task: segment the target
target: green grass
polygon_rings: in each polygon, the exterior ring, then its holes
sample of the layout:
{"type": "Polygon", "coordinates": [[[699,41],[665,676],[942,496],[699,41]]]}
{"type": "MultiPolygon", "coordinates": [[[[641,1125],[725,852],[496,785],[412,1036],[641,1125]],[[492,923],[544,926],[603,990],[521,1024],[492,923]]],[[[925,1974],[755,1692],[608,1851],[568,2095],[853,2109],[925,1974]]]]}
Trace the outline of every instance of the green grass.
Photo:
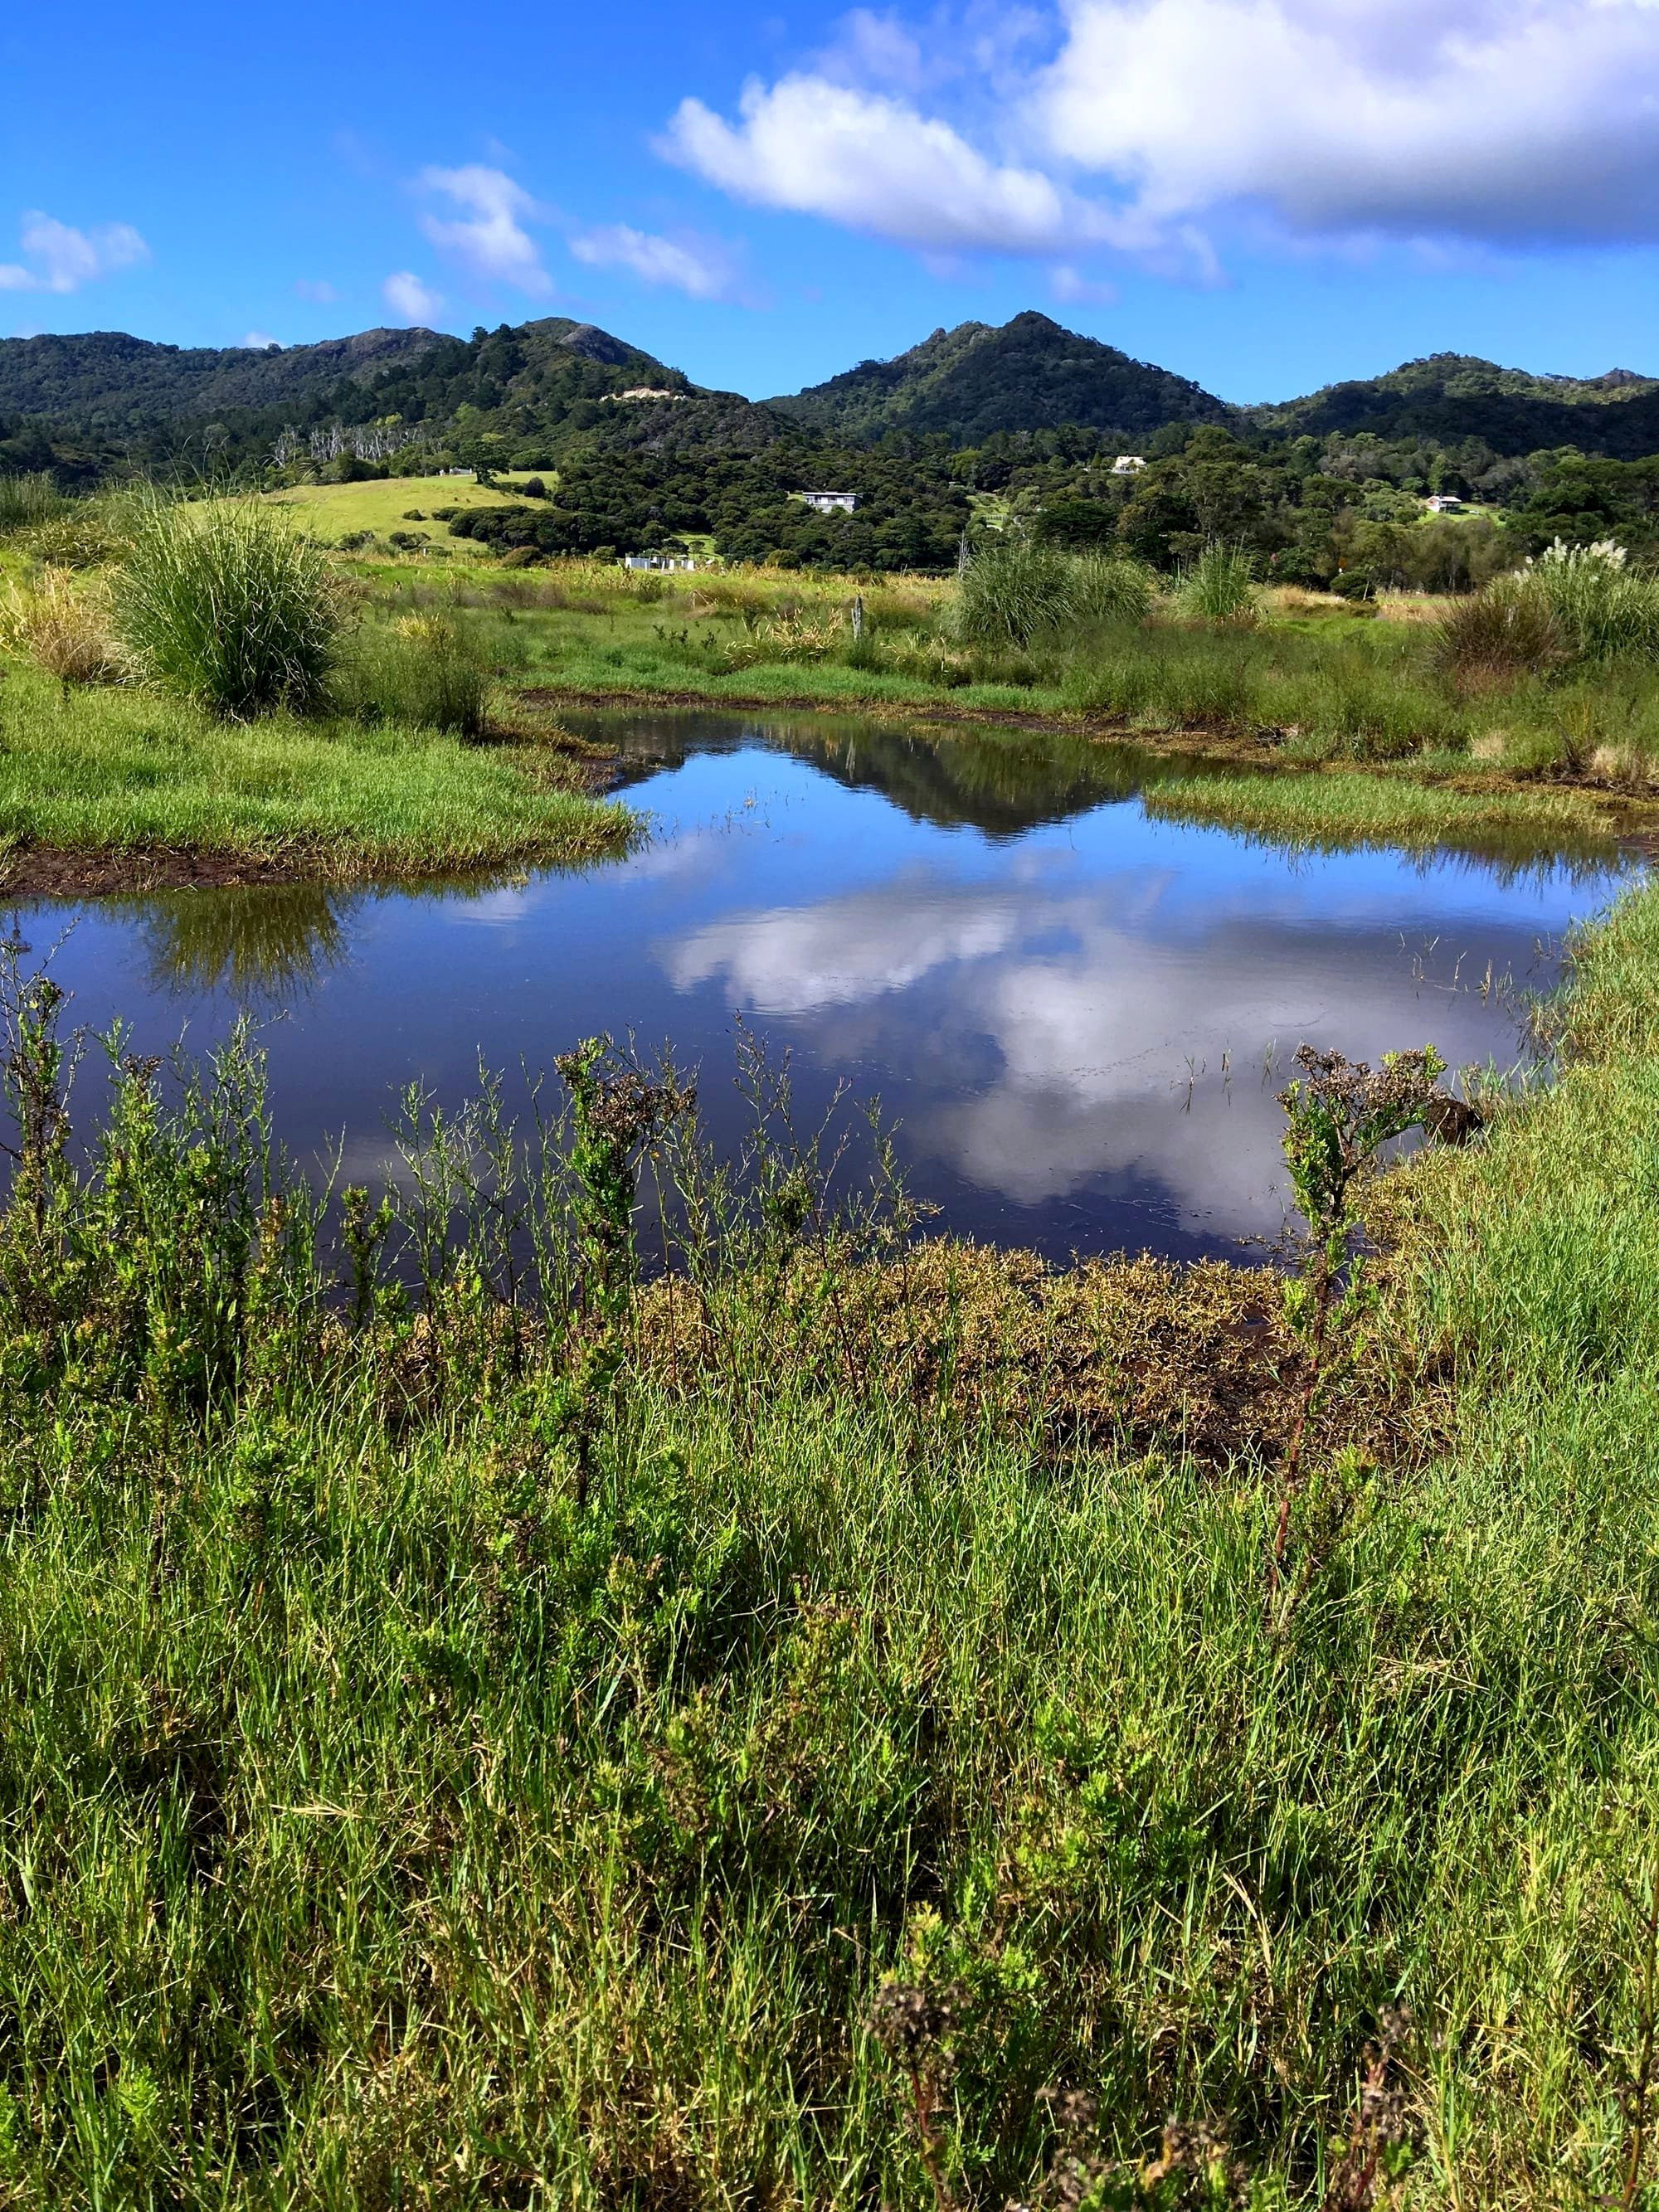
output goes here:
{"type": "Polygon", "coordinates": [[[349,484],[304,486],[268,495],[270,504],[288,512],[309,534],[329,540],[367,530],[383,538],[395,530],[426,530],[434,542],[443,544],[459,556],[471,556],[469,542],[449,538],[443,525],[406,521],[407,511],[419,508],[429,516],[434,507],[471,508],[520,503],[515,486],[537,473],[550,486],[556,482],[556,471],[525,471],[498,477],[496,488],[481,487],[470,478],[435,476],[392,478],[349,484]]]}
{"type": "Polygon", "coordinates": [[[1271,842],[1305,849],[1340,850],[1364,847],[1423,850],[1437,848],[1496,854],[1552,852],[1584,856],[1607,850],[1627,824],[1622,804],[1592,792],[1548,787],[1460,788],[1445,763],[1439,777],[1420,775],[1411,763],[1378,769],[1225,771],[1220,768],[1162,781],[1143,794],[1148,813],[1234,830],[1271,842]]]}
{"type": "MultiPolygon", "coordinates": [[[[700,1252],[701,1297],[652,1296],[599,1368],[578,1304],[583,1234],[554,1185],[538,1203],[547,1304],[520,1325],[501,1307],[509,1206],[489,1119],[411,1132],[411,1153],[476,1224],[403,1210],[428,1255],[416,1291],[325,1310],[299,1194],[270,1207],[251,1073],[233,1054],[205,1095],[167,1109],[143,1072],[126,1077],[99,1167],[72,1170],[40,1115],[0,1243],[0,1407],[7,1424],[0,1700],[0,2185],[18,2207],[914,2206],[957,2204],[1031,2201],[1060,2144],[1054,2089],[1097,2100],[1077,2151],[1109,2164],[1151,2156],[1169,2119],[1223,2134],[1245,2179],[1236,2192],[1120,2171],[1103,2203],[1330,2205],[1384,2007],[1412,2008],[1389,2076],[1401,2209],[1649,2206],[1659,2185],[1643,2066],[1659,2007],[1659,892],[1641,890],[1580,951],[1560,1081],[1504,1109],[1478,1148],[1431,1156],[1377,1191],[1395,1256],[1352,1386],[1330,1401],[1290,1519],[1288,1608],[1263,1603],[1290,1342],[1271,1283],[1221,1267],[1042,1270],[939,1246],[902,1267],[791,1233],[776,1206],[700,1252]],[[922,2041],[922,2096],[872,2030],[884,1976],[950,2009],[947,2074],[922,2041]]],[[[46,1067],[37,1030],[12,1071],[46,1067]]]]}
{"type": "Polygon", "coordinates": [[[6,749],[0,757],[0,838],[9,848],[43,847],[94,856],[181,849],[254,864],[300,865],[328,878],[434,871],[593,855],[624,846],[632,819],[623,808],[545,785],[542,757],[514,749],[471,745],[427,729],[271,717],[250,726],[226,724],[187,704],[120,688],[64,692],[34,671],[12,666],[0,705],[6,749]]]}

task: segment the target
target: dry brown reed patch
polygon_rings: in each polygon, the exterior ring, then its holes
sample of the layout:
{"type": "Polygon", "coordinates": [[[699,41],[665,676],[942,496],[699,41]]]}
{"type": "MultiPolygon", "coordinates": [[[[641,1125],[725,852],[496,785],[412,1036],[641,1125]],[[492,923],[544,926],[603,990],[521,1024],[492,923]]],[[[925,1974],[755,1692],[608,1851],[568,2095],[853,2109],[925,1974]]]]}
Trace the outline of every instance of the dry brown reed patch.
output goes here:
{"type": "MultiPolygon", "coordinates": [[[[648,1286],[637,1310],[636,1353],[647,1370],[690,1389],[760,1352],[794,1374],[909,1400],[966,1425],[1043,1425],[1060,1441],[1186,1451],[1218,1466],[1246,1455],[1274,1462],[1284,1455],[1304,1398],[1306,1351],[1287,1322],[1279,1275],[1212,1258],[1183,1264],[1148,1256],[1084,1259],[1054,1267],[1034,1255],[942,1238],[922,1243],[889,1261],[853,1270],[829,1297],[817,1257],[800,1257],[759,1294],[757,1282],[705,1294],[678,1276],[648,1286]]],[[[1352,1444],[1378,1462],[1396,1460],[1410,1443],[1400,1374],[1376,1341],[1322,1399],[1317,1442],[1329,1449],[1352,1444]]]]}
{"type": "Polygon", "coordinates": [[[14,586],[0,610],[0,643],[23,654],[64,685],[114,681],[123,673],[122,656],[112,629],[107,595],[99,586],[79,581],[68,568],[48,566],[33,582],[14,586]]]}

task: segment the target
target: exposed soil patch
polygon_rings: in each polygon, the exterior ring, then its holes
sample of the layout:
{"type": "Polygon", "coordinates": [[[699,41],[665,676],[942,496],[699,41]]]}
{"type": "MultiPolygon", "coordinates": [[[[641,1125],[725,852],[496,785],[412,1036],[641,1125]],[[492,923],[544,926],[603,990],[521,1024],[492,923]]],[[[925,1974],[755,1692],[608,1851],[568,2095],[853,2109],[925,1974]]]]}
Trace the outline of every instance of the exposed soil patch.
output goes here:
{"type": "Polygon", "coordinates": [[[198,887],[223,887],[332,879],[342,874],[337,861],[314,848],[300,848],[266,856],[171,848],[124,848],[84,851],[47,847],[15,848],[0,861],[0,893],[8,896],[82,896],[198,887]]]}

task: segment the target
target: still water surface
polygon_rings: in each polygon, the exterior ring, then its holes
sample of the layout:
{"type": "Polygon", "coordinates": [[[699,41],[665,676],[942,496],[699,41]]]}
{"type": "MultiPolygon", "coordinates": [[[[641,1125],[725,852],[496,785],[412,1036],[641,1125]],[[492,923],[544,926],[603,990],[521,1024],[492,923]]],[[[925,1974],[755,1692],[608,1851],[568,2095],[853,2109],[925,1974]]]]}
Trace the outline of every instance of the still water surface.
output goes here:
{"type": "Polygon", "coordinates": [[[189,892],[25,908],[24,930],[38,953],[70,926],[52,964],[80,1024],[133,1023],[137,1050],[210,1044],[245,1007],[260,1017],[277,1133],[305,1161],[343,1152],[346,1176],[373,1182],[390,1162],[387,1117],[396,1090],[418,1078],[453,1103],[475,1088],[479,1058],[513,1078],[602,1029],[701,1063],[703,1113],[717,1139],[735,1143],[742,1114],[731,1083],[735,1017],[790,1054],[801,1105],[820,1106],[840,1078],[884,1101],[913,1190],[941,1206],[944,1227],[1054,1254],[1126,1247],[1188,1256],[1279,1232],[1285,1198],[1274,1096],[1302,1040],[1361,1057],[1432,1041],[1452,1064],[1516,1065],[1522,1048],[1513,1001],[1490,981],[1535,990],[1552,981],[1560,933],[1612,895],[1618,872],[1549,861],[1360,854],[1298,858],[1230,835],[1149,818],[1137,794],[1158,763],[1047,740],[928,739],[860,724],[639,714],[583,722],[622,748],[629,800],[651,815],[653,836],[632,858],[480,887],[339,892],[304,886],[189,892]]]}

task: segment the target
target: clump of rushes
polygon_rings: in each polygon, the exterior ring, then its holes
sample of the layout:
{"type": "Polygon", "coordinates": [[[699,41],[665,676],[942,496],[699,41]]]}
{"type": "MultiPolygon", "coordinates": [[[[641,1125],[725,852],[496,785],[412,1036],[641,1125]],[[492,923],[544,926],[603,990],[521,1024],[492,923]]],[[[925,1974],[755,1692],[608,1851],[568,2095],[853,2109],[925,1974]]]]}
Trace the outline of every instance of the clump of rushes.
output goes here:
{"type": "Polygon", "coordinates": [[[1012,532],[984,544],[963,572],[955,623],[963,641],[983,646],[1025,647],[1038,633],[1057,628],[1071,611],[1072,563],[1066,554],[1012,532]]]}
{"type": "Polygon", "coordinates": [[[333,686],[335,697],[356,719],[371,725],[391,720],[474,738],[485,726],[489,672],[472,637],[446,613],[410,615],[389,625],[364,625],[343,658],[333,686]]]}
{"type": "Polygon", "coordinates": [[[59,514],[67,502],[49,471],[0,473],[0,534],[40,524],[59,514]]]}
{"type": "Polygon", "coordinates": [[[1081,627],[1141,623],[1150,613],[1153,598],[1153,580],[1148,570],[1137,561],[1110,554],[1085,553],[1073,559],[1069,595],[1071,617],[1081,627]]]}
{"type": "Polygon", "coordinates": [[[120,653],[112,632],[106,594],[94,586],[77,582],[66,568],[48,566],[33,583],[14,586],[0,610],[0,644],[27,657],[64,686],[112,680],[120,672],[120,653]]]}
{"type": "Polygon", "coordinates": [[[1207,621],[1247,623],[1255,620],[1261,607],[1251,556],[1243,547],[1212,539],[1206,544],[1194,561],[1181,573],[1175,594],[1180,611],[1207,621]]]}
{"type": "Polygon", "coordinates": [[[1547,596],[1519,575],[1498,577],[1480,591],[1454,601],[1433,627],[1431,659],[1438,671],[1462,690],[1469,691],[1501,688],[1523,677],[1548,675],[1571,656],[1569,633],[1547,596]]]}
{"type": "Polygon", "coordinates": [[[337,627],[337,599],[321,554],[271,508],[243,498],[188,506],[153,493],[135,506],[128,551],[113,582],[117,629],[140,671],[159,687],[196,702],[227,719],[246,720],[282,708],[303,713],[319,704],[325,694],[337,627]]]}

